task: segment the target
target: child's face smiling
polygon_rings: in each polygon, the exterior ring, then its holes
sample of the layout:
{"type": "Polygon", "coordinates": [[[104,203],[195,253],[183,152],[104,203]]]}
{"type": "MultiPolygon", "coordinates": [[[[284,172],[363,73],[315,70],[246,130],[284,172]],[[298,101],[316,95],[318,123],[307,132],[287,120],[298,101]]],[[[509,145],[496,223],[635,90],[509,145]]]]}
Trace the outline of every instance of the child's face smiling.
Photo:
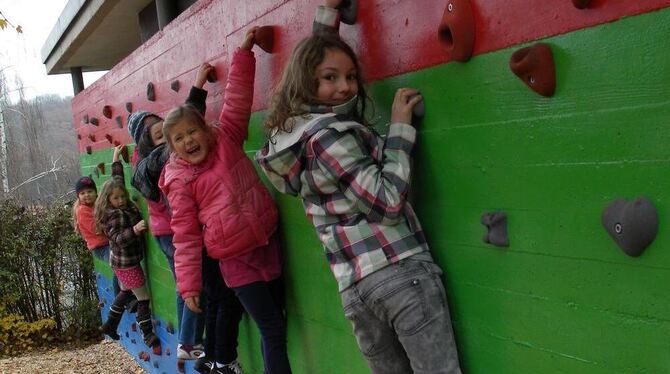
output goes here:
{"type": "Polygon", "coordinates": [[[317,66],[315,72],[318,84],[317,96],[321,104],[333,106],[344,104],[354,96],[358,94],[358,88],[357,71],[354,63],[348,55],[339,49],[326,49],[323,62],[317,66]]]}
{"type": "Polygon", "coordinates": [[[125,207],[126,203],[126,196],[123,190],[119,188],[114,188],[109,196],[109,202],[113,208],[120,208],[125,207]]]}
{"type": "Polygon", "coordinates": [[[182,159],[192,165],[196,165],[206,160],[208,155],[210,146],[209,139],[209,134],[202,128],[196,124],[185,121],[180,121],[171,128],[169,134],[171,144],[174,152],[182,159]]]}
{"type": "Polygon", "coordinates": [[[85,205],[93,205],[95,202],[97,195],[96,191],[93,189],[88,188],[81,190],[78,194],[79,202],[85,205]]]}

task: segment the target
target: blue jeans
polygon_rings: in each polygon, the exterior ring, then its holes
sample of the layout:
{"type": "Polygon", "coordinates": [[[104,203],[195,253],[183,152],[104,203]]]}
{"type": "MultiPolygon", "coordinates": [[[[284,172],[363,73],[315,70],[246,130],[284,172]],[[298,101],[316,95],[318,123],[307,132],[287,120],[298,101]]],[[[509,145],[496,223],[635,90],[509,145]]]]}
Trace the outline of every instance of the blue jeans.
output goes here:
{"type": "MultiPolygon", "coordinates": [[[[92,250],[94,257],[100,260],[109,265],[110,249],[109,245],[104,245],[106,246],[98,247],[92,250]]],[[[120,288],[119,284],[118,279],[114,273],[112,279],[112,284],[113,290],[115,297],[120,292],[120,288]]]]}
{"type": "Polygon", "coordinates": [[[352,324],[355,336],[361,351],[365,357],[373,374],[402,374],[406,373],[427,374],[461,374],[446,296],[441,278],[442,271],[432,260],[429,254],[419,254],[403,260],[374,272],[343,291],[341,296],[345,314],[352,324]]]}
{"type": "MultiPolygon", "coordinates": [[[[178,321],[179,341],[182,344],[193,345],[201,341],[202,333],[204,327],[204,323],[201,314],[193,313],[188,307],[184,307],[184,301],[178,292],[176,292],[177,312],[178,321]]],[[[164,235],[155,237],[167,259],[173,274],[176,278],[174,263],[174,256],[175,248],[173,244],[173,235],[164,235]]]]}

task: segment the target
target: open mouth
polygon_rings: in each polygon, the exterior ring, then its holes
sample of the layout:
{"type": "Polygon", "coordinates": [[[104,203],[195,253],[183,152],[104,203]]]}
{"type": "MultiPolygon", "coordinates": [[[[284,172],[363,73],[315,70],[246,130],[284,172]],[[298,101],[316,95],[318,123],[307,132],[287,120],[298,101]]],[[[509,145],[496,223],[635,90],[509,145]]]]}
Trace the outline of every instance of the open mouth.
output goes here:
{"type": "Polygon", "coordinates": [[[192,155],[196,153],[200,150],[200,146],[198,145],[191,147],[187,149],[186,148],[186,153],[190,155],[192,155]]]}

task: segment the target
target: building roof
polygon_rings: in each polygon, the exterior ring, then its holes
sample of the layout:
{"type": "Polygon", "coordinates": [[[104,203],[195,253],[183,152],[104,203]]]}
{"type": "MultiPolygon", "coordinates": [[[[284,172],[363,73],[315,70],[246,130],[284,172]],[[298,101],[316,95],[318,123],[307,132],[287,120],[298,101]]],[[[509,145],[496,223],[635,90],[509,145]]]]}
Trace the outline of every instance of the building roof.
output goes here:
{"type": "Polygon", "coordinates": [[[142,44],[138,17],[138,13],[153,0],[69,0],[48,37],[41,50],[42,61],[46,66],[48,74],[70,73],[70,67],[81,67],[83,71],[97,71],[110,69],[142,44]]]}

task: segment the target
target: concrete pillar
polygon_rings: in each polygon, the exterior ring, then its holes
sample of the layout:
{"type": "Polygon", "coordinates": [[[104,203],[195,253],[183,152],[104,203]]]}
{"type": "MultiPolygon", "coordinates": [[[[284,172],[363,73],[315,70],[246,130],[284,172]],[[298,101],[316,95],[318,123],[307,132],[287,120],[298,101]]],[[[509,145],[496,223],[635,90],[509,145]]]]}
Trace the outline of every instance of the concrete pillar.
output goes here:
{"type": "Polygon", "coordinates": [[[70,69],[71,73],[74,95],[76,95],[80,92],[84,90],[84,87],[82,71],[81,67],[71,67],[70,69]]]}
{"type": "Polygon", "coordinates": [[[178,9],[177,0],[156,0],[156,6],[159,29],[161,30],[178,15],[178,9]]]}

